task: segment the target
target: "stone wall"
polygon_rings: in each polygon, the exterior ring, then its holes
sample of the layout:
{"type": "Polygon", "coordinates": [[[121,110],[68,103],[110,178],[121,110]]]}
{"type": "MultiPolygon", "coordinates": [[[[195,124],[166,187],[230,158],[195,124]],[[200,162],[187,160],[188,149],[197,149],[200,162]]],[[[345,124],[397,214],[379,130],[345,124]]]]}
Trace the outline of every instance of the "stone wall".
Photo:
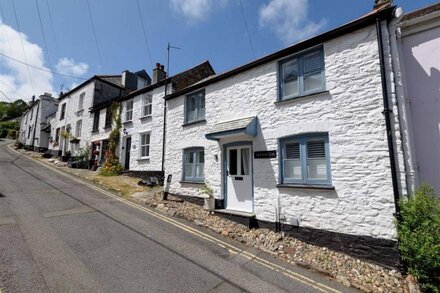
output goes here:
{"type": "MultiPolygon", "coordinates": [[[[387,239],[396,239],[393,221],[394,206],[390,164],[384,117],[378,47],[375,27],[371,26],[347,35],[339,37],[324,43],[326,91],[315,95],[277,103],[277,62],[271,62],[224,80],[219,81],[206,87],[206,122],[184,126],[184,96],[169,100],[168,109],[166,152],[166,174],[174,174],[170,193],[198,196],[202,186],[189,185],[179,182],[182,175],[182,153],[184,148],[200,146],[205,147],[205,181],[214,190],[216,198],[224,198],[221,175],[222,145],[234,141],[253,141],[253,151],[279,150],[278,138],[305,133],[327,132],[329,137],[332,184],[335,190],[294,189],[276,188],[279,181],[279,158],[253,160],[254,178],[254,212],[259,220],[273,222],[275,218],[275,210],[279,205],[284,223],[307,228],[326,230],[341,233],[387,239]],[[259,121],[257,138],[239,137],[218,142],[205,140],[205,134],[210,127],[219,122],[242,118],[256,115],[259,121]]],[[[401,161],[400,136],[396,136],[397,155],[401,161]]],[[[400,176],[401,190],[405,189],[404,176],[400,176]]],[[[398,119],[393,126],[398,130],[398,119]]],[[[404,164],[397,164],[402,169],[404,164]]]]}

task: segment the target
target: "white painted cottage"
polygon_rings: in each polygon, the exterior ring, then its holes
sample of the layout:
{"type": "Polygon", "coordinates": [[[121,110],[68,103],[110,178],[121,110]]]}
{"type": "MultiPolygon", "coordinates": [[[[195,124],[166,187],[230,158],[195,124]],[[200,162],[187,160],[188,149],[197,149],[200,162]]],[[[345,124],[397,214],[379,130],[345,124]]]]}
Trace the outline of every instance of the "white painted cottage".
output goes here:
{"type": "Polygon", "coordinates": [[[58,109],[56,116],[51,123],[51,140],[50,149],[54,154],[59,155],[69,152],[73,155],[77,154],[80,149],[87,148],[91,149],[91,162],[94,166],[100,163],[103,159],[109,135],[114,125],[111,115],[111,106],[114,101],[129,92],[148,85],[151,80],[147,73],[143,71],[132,73],[128,71],[124,71],[121,75],[96,75],[76,87],[68,92],[60,95],[58,109]]]}
{"type": "Polygon", "coordinates": [[[133,92],[119,99],[122,103],[122,108],[121,119],[122,123],[121,136],[120,160],[125,169],[133,172],[142,171],[147,172],[152,175],[159,176],[163,173],[163,142],[164,118],[164,100],[165,92],[171,93],[177,91],[215,74],[209,62],[207,61],[174,75],[169,78],[164,70],[164,66],[158,63],[153,71],[153,84],[133,92]]]}
{"type": "Polygon", "coordinates": [[[398,210],[395,200],[407,193],[398,113],[396,105],[389,42],[388,22],[394,18],[395,8],[384,2],[370,13],[347,24],[254,61],[167,95],[165,174],[173,176],[168,191],[173,194],[197,197],[205,196],[203,191],[205,184],[214,191],[217,212],[236,217],[255,219],[254,226],[275,226],[300,238],[392,265],[397,260],[394,215],[398,210]]]}
{"type": "Polygon", "coordinates": [[[23,114],[20,124],[20,130],[18,140],[27,148],[38,151],[43,151],[48,149],[50,132],[47,128],[47,118],[57,111],[58,101],[48,93],[44,93],[35,101],[33,97],[29,110],[23,114]]]}
{"type": "Polygon", "coordinates": [[[436,193],[440,195],[440,155],[439,151],[440,145],[440,20],[440,2],[406,14],[400,19],[392,23],[391,36],[391,42],[393,53],[394,68],[396,80],[396,92],[399,106],[402,129],[401,133],[404,143],[404,149],[406,156],[407,181],[411,191],[422,183],[427,183],[434,187],[436,193]]]}

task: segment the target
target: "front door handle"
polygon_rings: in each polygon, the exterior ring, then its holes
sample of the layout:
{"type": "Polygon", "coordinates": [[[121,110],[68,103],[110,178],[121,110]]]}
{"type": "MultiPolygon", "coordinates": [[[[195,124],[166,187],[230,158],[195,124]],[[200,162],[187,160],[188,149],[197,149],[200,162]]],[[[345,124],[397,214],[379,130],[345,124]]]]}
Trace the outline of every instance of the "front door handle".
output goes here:
{"type": "Polygon", "coordinates": [[[230,171],[226,170],[226,176],[229,176],[229,172],[230,171]]]}

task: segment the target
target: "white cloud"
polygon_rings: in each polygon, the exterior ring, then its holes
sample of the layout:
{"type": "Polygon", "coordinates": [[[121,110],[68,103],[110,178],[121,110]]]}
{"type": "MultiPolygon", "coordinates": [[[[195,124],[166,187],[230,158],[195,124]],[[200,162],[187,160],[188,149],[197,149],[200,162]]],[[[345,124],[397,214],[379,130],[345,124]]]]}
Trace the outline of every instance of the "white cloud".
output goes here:
{"type": "MultiPolygon", "coordinates": [[[[0,89],[13,100],[23,96],[28,99],[33,95],[39,95],[45,92],[54,92],[53,85],[53,77],[51,73],[28,67],[31,77],[30,80],[27,66],[7,58],[0,56],[0,89]]],[[[18,60],[25,61],[27,58],[27,63],[48,70],[44,65],[44,57],[42,48],[36,44],[31,42],[25,34],[21,33],[24,49],[26,53],[26,59],[21,48],[20,33],[9,26],[0,22],[0,53],[4,54],[18,60]]],[[[0,100],[8,100],[4,97],[0,96],[0,100]]]]}
{"type": "Polygon", "coordinates": [[[268,27],[273,30],[276,36],[285,43],[288,44],[305,39],[316,34],[325,27],[326,21],[323,19],[318,22],[314,22],[308,19],[308,0],[270,0],[269,4],[261,6],[259,13],[259,21],[261,26],[268,27]]]}
{"type": "Polygon", "coordinates": [[[81,76],[87,73],[89,67],[88,64],[81,62],[76,63],[73,58],[70,58],[64,57],[59,59],[57,64],[55,66],[57,72],[64,74],[77,76],[81,76]]]}
{"type": "Polygon", "coordinates": [[[170,0],[170,3],[173,10],[180,14],[184,16],[188,22],[193,23],[205,19],[213,9],[214,4],[215,5],[221,8],[225,6],[227,0],[170,0]]]}

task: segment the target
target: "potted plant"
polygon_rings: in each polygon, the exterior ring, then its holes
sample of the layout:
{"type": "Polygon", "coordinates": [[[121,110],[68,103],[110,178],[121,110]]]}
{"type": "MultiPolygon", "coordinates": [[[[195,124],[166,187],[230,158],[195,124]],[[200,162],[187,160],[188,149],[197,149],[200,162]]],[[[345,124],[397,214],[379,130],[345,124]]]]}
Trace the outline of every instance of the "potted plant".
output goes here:
{"type": "Polygon", "coordinates": [[[69,151],[68,151],[65,153],[66,154],[62,156],[62,160],[63,162],[67,162],[69,160],[71,156],[71,152],[69,151]]]}
{"type": "Polygon", "coordinates": [[[215,208],[215,202],[214,193],[213,189],[209,187],[209,185],[205,183],[204,187],[202,191],[202,192],[205,196],[204,197],[204,204],[203,209],[206,210],[214,210],[215,208]]]}

